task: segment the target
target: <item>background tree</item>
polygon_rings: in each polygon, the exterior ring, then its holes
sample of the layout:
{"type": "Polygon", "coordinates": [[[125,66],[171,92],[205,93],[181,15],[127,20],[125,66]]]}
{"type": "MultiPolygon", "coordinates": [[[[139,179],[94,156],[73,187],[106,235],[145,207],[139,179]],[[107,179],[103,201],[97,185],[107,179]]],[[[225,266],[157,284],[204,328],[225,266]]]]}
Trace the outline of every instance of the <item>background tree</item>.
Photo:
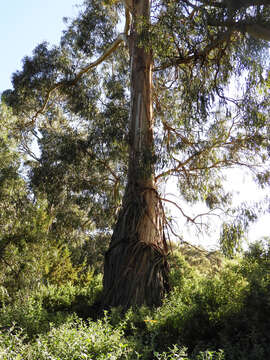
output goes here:
{"type": "MultiPolygon", "coordinates": [[[[91,180],[89,176],[89,162],[85,167],[85,182],[74,180],[71,190],[75,198],[77,189],[81,199],[85,191],[94,203],[103,203],[101,194],[105,186],[105,204],[110,204],[108,194],[123,194],[123,199],[109,247],[105,257],[104,288],[104,305],[124,305],[159,304],[167,288],[167,240],[165,236],[166,222],[159,185],[171,176],[176,176],[181,197],[191,203],[204,201],[212,214],[217,208],[226,211],[230,206],[230,195],[224,191],[222,184],[224,176],[223,169],[239,166],[251,169],[263,186],[269,183],[268,157],[269,147],[268,47],[270,7],[268,1],[251,1],[245,2],[196,0],[170,1],[157,0],[97,1],[85,1],[80,17],[71,22],[62,38],[60,46],[49,49],[47,44],[41,44],[34,51],[32,58],[25,57],[23,71],[13,74],[14,90],[5,92],[4,99],[20,117],[19,126],[25,135],[38,130],[43,134],[42,143],[49,136],[53,140],[52,128],[59,115],[78,129],[75,140],[71,140],[73,131],[68,130],[68,143],[74,151],[69,152],[61,151],[48,166],[44,157],[33,171],[33,182],[42,183],[47,171],[53,175],[55,169],[60,172],[64,154],[69,154],[70,170],[63,170],[68,179],[75,178],[73,170],[82,169],[84,158],[78,168],[74,165],[82,154],[87,155],[91,166],[91,180]],[[124,32],[117,36],[119,25],[125,17],[124,32]],[[107,183],[103,180],[104,173],[109,175],[107,183]],[[126,113],[129,106],[129,121],[126,113]]],[[[66,181],[58,185],[55,180],[59,195],[65,192],[66,181]]],[[[56,138],[65,145],[65,136],[56,134],[56,138]]],[[[115,206],[109,206],[109,214],[115,214],[115,206]]],[[[192,223],[200,219],[187,217],[192,223]]],[[[48,186],[47,195],[52,196],[48,186]]]]}
{"type": "MultiPolygon", "coordinates": [[[[5,104],[0,104],[0,274],[0,303],[14,300],[20,291],[25,295],[29,292],[38,288],[45,284],[61,284],[82,282],[90,274],[89,267],[95,263],[95,271],[100,267],[100,254],[108,241],[98,246],[97,241],[102,236],[89,236],[89,229],[89,221],[85,224],[86,216],[82,205],[80,209],[74,200],[70,199],[66,200],[61,191],[61,185],[66,182],[52,184],[53,177],[49,174],[50,182],[43,166],[43,155],[38,159],[28,146],[25,140],[18,131],[18,120],[12,113],[5,104]],[[37,174],[33,174],[37,167],[39,163],[39,171],[44,173],[42,186],[38,186],[37,174]],[[27,175],[27,170],[31,165],[31,180],[27,175]],[[48,193],[43,189],[50,185],[48,193]],[[58,185],[58,192],[52,190],[58,185]],[[36,160],[29,161],[30,156],[36,160]],[[86,249],[91,251],[86,255],[86,249]]],[[[48,138],[44,135],[41,140],[48,145],[48,138]]],[[[55,157],[51,156],[51,162],[55,162],[55,157]]],[[[103,239],[108,240],[104,234],[103,239]]]]}
{"type": "Polygon", "coordinates": [[[33,286],[41,280],[37,272],[34,264],[29,264],[28,260],[33,256],[33,252],[38,251],[38,247],[37,243],[41,242],[47,235],[51,220],[46,211],[46,207],[43,200],[35,201],[32,197],[23,174],[22,164],[23,158],[19,150],[20,137],[16,130],[16,119],[5,105],[1,103],[0,108],[0,204],[0,251],[1,287],[5,288],[10,297],[14,291],[19,289],[33,286]],[[25,276],[25,274],[34,271],[35,273],[35,279],[25,276]]]}

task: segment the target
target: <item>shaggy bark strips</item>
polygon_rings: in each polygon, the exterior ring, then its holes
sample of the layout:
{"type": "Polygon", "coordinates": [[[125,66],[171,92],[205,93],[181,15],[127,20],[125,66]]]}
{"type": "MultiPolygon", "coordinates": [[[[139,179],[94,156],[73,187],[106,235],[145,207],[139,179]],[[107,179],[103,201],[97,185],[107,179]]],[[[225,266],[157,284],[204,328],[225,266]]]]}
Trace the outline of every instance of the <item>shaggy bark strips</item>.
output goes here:
{"type": "Polygon", "coordinates": [[[131,62],[131,98],[130,121],[130,147],[128,181],[121,211],[112,236],[110,247],[106,255],[104,270],[104,304],[110,306],[116,306],[120,305],[126,308],[133,305],[160,305],[163,296],[168,289],[168,265],[166,260],[167,246],[163,231],[164,225],[164,218],[162,206],[155,188],[153,158],[154,160],[152,98],[152,68],[153,64],[151,52],[140,45],[140,34],[138,30],[138,23],[142,18],[149,22],[150,14],[150,0],[133,1],[132,12],[132,22],[129,42],[131,62]]]}
{"type": "Polygon", "coordinates": [[[124,204],[114,231],[109,249],[106,254],[105,260],[104,277],[104,286],[105,292],[104,305],[111,306],[116,306],[120,305],[127,308],[133,305],[140,305],[145,304],[149,306],[156,305],[160,305],[165,292],[169,291],[168,284],[168,266],[166,258],[167,250],[166,241],[163,232],[163,215],[161,212],[160,203],[155,192],[150,190],[146,192],[153,194],[152,202],[156,205],[154,211],[157,219],[151,219],[148,208],[146,197],[142,194],[136,197],[133,196],[124,204]]]}

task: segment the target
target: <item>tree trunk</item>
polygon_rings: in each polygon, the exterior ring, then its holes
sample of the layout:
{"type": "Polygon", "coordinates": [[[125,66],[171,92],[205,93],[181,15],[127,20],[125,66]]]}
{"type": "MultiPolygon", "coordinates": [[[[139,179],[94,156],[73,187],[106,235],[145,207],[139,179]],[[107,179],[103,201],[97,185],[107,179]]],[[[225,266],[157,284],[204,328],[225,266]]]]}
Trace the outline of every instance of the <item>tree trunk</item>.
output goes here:
{"type": "Polygon", "coordinates": [[[159,199],[154,180],[154,149],[152,103],[152,56],[151,51],[140,44],[140,39],[142,35],[138,30],[138,23],[142,18],[146,21],[150,21],[150,0],[133,0],[132,25],[129,39],[131,63],[131,86],[130,131],[130,148],[128,180],[122,206],[112,237],[109,249],[105,255],[104,276],[104,306],[122,306],[126,308],[135,305],[160,305],[163,296],[168,289],[168,266],[166,258],[167,252],[167,246],[164,234],[164,218],[162,205],[159,199]]]}

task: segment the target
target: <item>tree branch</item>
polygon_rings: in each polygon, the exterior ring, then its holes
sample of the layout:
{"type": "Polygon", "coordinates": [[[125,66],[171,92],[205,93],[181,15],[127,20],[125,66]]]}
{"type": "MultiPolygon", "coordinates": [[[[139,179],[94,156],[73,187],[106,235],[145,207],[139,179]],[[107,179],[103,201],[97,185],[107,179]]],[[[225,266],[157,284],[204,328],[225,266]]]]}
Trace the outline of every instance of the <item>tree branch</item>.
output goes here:
{"type": "Polygon", "coordinates": [[[181,212],[182,216],[184,216],[187,220],[187,221],[191,222],[195,224],[194,219],[193,219],[189,216],[185,214],[181,207],[175,202],[171,200],[165,198],[161,198],[160,196],[160,200],[166,202],[167,202],[173,205],[181,212]]]}
{"type": "Polygon", "coordinates": [[[204,49],[187,57],[177,58],[173,59],[170,61],[160,66],[153,69],[154,71],[158,71],[163,70],[169,67],[189,63],[197,59],[206,57],[211,51],[218,47],[227,40],[228,42],[233,31],[233,29],[229,29],[229,30],[219,34],[213,42],[205,47],[204,49]]]}
{"type": "Polygon", "coordinates": [[[267,24],[262,25],[261,23],[255,23],[257,22],[252,23],[244,22],[245,21],[240,22],[226,21],[222,22],[212,18],[208,18],[208,24],[209,26],[226,27],[235,31],[238,31],[243,33],[247,33],[256,39],[270,41],[270,24],[265,25],[267,24]]]}
{"type": "MultiPolygon", "coordinates": [[[[233,10],[235,10],[243,8],[247,8],[251,6],[265,6],[270,5],[270,0],[223,0],[222,2],[218,2],[210,0],[201,0],[202,3],[208,6],[220,8],[230,8],[233,10]]],[[[186,0],[183,1],[187,2],[186,0]]]]}
{"type": "Polygon", "coordinates": [[[127,10],[128,9],[131,13],[132,11],[132,6],[133,8],[132,0],[123,0],[123,2],[127,10]]]}
{"type": "Polygon", "coordinates": [[[115,182],[119,182],[120,180],[120,178],[109,165],[107,161],[98,158],[95,154],[95,153],[86,149],[85,151],[89,156],[93,156],[95,160],[103,165],[111,174],[115,180],[115,182]]]}
{"type": "Polygon", "coordinates": [[[231,6],[234,9],[249,8],[247,7],[254,6],[261,6],[266,5],[264,6],[270,5],[270,0],[223,0],[223,4],[227,7],[231,6]]]}
{"type": "Polygon", "coordinates": [[[45,110],[48,104],[51,94],[56,90],[64,86],[73,86],[81,79],[83,75],[87,73],[101,63],[112,54],[123,41],[127,42],[127,38],[130,25],[130,14],[127,8],[125,14],[125,21],[124,32],[119,34],[115,41],[111,44],[107,50],[96,60],[85,67],[78,72],[74,79],[69,81],[65,80],[59,82],[52,86],[48,91],[44,101],[43,105],[34,115],[31,120],[30,124],[33,124],[36,120],[38,116],[42,114],[45,110]]]}
{"type": "Polygon", "coordinates": [[[247,24],[245,27],[246,32],[253,37],[257,39],[263,40],[270,41],[270,27],[266,27],[259,24],[247,24]]]}

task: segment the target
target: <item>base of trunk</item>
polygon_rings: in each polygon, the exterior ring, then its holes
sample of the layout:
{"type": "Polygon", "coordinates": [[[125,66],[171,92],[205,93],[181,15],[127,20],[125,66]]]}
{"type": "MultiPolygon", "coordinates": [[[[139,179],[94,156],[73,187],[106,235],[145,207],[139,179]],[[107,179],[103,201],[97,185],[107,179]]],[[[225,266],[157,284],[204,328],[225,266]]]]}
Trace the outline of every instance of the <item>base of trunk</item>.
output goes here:
{"type": "Polygon", "coordinates": [[[143,305],[152,306],[159,306],[165,294],[169,290],[168,281],[167,245],[164,237],[163,226],[163,211],[160,207],[161,205],[155,190],[151,189],[147,193],[144,191],[140,196],[132,197],[130,201],[126,201],[120,213],[111,241],[110,247],[105,256],[104,275],[104,306],[107,307],[121,306],[126,309],[132,306],[139,306],[143,305]]]}

